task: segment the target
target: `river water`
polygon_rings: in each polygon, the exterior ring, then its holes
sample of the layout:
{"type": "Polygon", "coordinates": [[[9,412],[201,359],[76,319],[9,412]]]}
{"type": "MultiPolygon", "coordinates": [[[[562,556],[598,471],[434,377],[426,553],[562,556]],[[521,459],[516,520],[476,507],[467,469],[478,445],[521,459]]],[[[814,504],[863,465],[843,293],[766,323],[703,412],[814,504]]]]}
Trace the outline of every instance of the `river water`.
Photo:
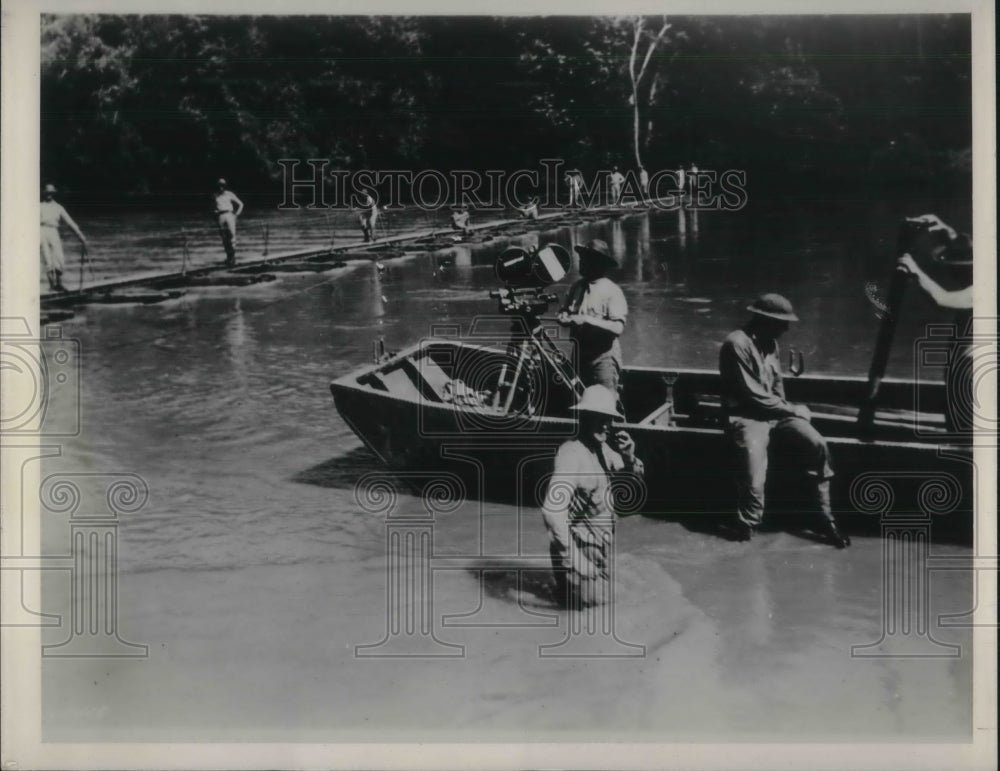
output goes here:
{"type": "MultiPolygon", "coordinates": [[[[964,614],[974,606],[968,571],[936,571],[928,585],[931,634],[915,641],[937,659],[852,655],[852,648],[883,638],[883,540],[862,536],[844,553],[782,531],[766,532],[751,544],[736,544],[668,522],[633,516],[618,523],[619,577],[613,636],[599,636],[597,658],[551,655],[572,630],[573,618],[544,604],[545,570],[517,572],[489,560],[497,556],[545,557],[548,546],[539,513],[501,504],[458,500],[433,514],[433,556],[458,558],[433,574],[432,634],[420,638],[439,659],[377,656],[391,619],[385,517],[366,510],[356,497],[356,482],[379,466],[335,412],[328,381],[370,360],[372,340],[382,336],[390,350],[417,340],[439,323],[466,325],[476,313],[491,313],[492,259],[498,244],[386,260],[383,272],[365,262],[322,274],[281,274],[278,281],[253,287],[194,290],[160,306],[91,306],[61,327],[64,338],[79,341],[80,431],[42,464],[43,474],[92,475],[83,486],[99,509],[106,475],[135,473],[149,485],[149,503],[118,518],[118,635],[149,648],[145,659],[43,659],[43,738],[48,741],[392,741],[396,740],[735,741],[970,740],[973,656],[969,629],[933,624],[940,613],[964,614]]],[[[803,318],[786,340],[804,351],[810,372],[865,374],[878,322],[872,301],[885,286],[896,217],[935,211],[959,224],[968,202],[802,202],[761,204],[738,213],[638,214],[521,237],[518,243],[604,239],[625,259],[619,277],[631,309],[622,343],[627,363],[714,368],[720,339],[744,321],[746,302],[760,291],[782,291],[803,318]]],[[[181,218],[116,218],[106,214],[76,219],[90,238],[101,275],[170,268],[181,218]]],[[[913,345],[927,321],[949,321],[912,292],[901,319],[889,374],[912,375],[913,345]]],[[[323,243],[323,214],[273,213],[267,221],[288,248],[323,243]]],[[[47,555],[68,553],[68,517],[43,509],[43,542],[47,555]]],[[[55,570],[43,580],[44,612],[69,614],[68,576],[55,570]]],[[[75,390],[54,388],[53,420],[71,421],[77,413],[75,390]]],[[[393,514],[420,515],[425,502],[400,487],[393,514]]],[[[963,546],[933,543],[932,554],[962,560],[972,553],[963,546]]],[[[44,630],[43,641],[54,645],[68,637],[66,626],[44,630]]],[[[426,224],[422,214],[397,226],[426,224]]]]}

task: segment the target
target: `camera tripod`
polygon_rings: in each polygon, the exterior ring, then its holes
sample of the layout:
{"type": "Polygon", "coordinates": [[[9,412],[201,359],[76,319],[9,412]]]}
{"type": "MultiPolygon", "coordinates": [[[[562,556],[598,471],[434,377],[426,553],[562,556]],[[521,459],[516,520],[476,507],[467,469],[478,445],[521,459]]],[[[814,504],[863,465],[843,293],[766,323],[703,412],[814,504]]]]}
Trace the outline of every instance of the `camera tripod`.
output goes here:
{"type": "Polygon", "coordinates": [[[491,406],[509,415],[519,389],[526,379],[529,396],[526,405],[527,414],[535,414],[535,404],[530,398],[530,371],[548,365],[557,383],[564,383],[572,392],[575,399],[579,399],[585,388],[567,357],[557,347],[542,325],[538,311],[557,298],[535,292],[521,294],[516,290],[505,289],[490,294],[500,300],[501,311],[514,316],[511,323],[511,334],[507,349],[508,355],[515,362],[505,361],[502,366],[491,406]]]}

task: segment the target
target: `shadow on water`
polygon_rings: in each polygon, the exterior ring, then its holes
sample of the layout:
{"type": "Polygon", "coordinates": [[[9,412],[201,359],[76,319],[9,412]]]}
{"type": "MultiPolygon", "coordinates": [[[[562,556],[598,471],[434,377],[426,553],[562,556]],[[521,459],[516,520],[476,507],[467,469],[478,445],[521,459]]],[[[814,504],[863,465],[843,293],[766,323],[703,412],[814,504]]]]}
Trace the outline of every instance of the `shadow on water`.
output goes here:
{"type": "MultiPolygon", "coordinates": [[[[422,497],[441,472],[430,469],[421,472],[397,474],[383,465],[376,455],[365,447],[359,447],[297,473],[291,481],[329,489],[356,491],[360,479],[373,472],[382,472],[398,491],[422,497]]],[[[760,529],[762,533],[783,532],[806,541],[828,543],[821,519],[805,492],[773,492],[770,483],[768,498],[771,502],[760,529]]],[[[627,515],[680,524],[687,531],[726,540],[736,540],[734,495],[732,512],[710,511],[672,511],[660,501],[657,510],[627,515]]],[[[933,543],[967,545],[972,541],[972,514],[966,517],[935,516],[929,535],[933,543]]],[[[892,522],[874,516],[842,511],[836,513],[838,524],[843,531],[853,536],[880,537],[892,522]]],[[[517,485],[487,484],[482,496],[466,496],[466,500],[507,506],[540,508],[542,501],[520,499],[517,485]]],[[[482,573],[487,567],[499,570],[498,576],[490,579],[499,597],[518,588],[511,585],[523,568],[507,571],[503,565],[475,566],[474,572],[482,573]]],[[[466,490],[479,490],[480,480],[463,478],[466,490]]],[[[528,487],[541,490],[545,485],[532,484],[528,487]]],[[[537,593],[533,589],[525,588],[529,593],[537,593]]]]}
{"type": "Polygon", "coordinates": [[[343,454],[299,472],[292,477],[292,482],[333,489],[354,489],[358,480],[366,473],[385,468],[375,454],[366,447],[357,447],[343,454]]]}
{"type": "Polygon", "coordinates": [[[564,606],[555,597],[555,585],[551,577],[552,573],[550,567],[513,567],[503,570],[473,567],[468,568],[468,573],[479,582],[485,596],[498,600],[515,602],[524,609],[536,609],[541,608],[557,610],[564,606]]]}

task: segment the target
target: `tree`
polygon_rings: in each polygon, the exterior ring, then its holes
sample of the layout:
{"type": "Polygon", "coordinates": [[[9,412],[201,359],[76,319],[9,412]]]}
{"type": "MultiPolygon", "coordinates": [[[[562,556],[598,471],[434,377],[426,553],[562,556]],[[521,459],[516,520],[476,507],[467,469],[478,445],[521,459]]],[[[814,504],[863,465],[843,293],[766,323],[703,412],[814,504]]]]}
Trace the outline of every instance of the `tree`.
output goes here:
{"type": "MultiPolygon", "coordinates": [[[[640,169],[644,166],[641,155],[640,136],[640,106],[639,89],[648,68],[655,49],[664,39],[671,26],[663,16],[660,31],[651,37],[645,28],[645,17],[638,16],[631,20],[633,36],[628,63],[628,72],[632,91],[631,100],[633,111],[633,144],[636,163],[640,169]],[[646,50],[640,65],[638,61],[640,44],[646,38],[646,50]]],[[[653,104],[659,80],[658,73],[654,73],[646,104],[653,104]]],[[[652,121],[647,122],[647,132],[651,133],[652,121]]]]}

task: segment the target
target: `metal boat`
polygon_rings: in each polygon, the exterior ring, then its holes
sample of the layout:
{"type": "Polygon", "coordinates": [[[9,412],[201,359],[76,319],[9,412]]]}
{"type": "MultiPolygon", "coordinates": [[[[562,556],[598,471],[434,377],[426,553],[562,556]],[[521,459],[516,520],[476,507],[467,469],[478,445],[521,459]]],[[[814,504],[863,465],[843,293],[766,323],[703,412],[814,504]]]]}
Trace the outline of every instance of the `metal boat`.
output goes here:
{"type": "MultiPolygon", "coordinates": [[[[574,433],[576,423],[570,409],[576,396],[571,382],[544,357],[536,355],[523,362],[518,385],[504,384],[518,360],[518,336],[506,347],[476,342],[475,337],[462,339],[428,339],[332,381],[330,388],[339,413],[366,445],[390,468],[420,472],[428,481],[437,473],[458,474],[472,494],[494,495],[530,506],[538,505],[557,447],[574,433]]],[[[810,406],[813,424],[828,440],[836,473],[832,491],[835,514],[875,517],[883,525],[898,519],[934,518],[965,531],[971,527],[973,472],[971,449],[954,438],[946,429],[944,384],[883,378],[873,419],[866,427],[857,418],[870,388],[865,378],[805,375],[784,379],[788,400],[810,406]]],[[[735,496],[731,481],[730,448],[722,422],[717,371],[629,366],[623,371],[621,399],[625,414],[624,428],[632,435],[646,467],[645,489],[630,492],[623,510],[663,516],[700,517],[733,513],[735,496]]],[[[769,509],[804,512],[811,504],[793,455],[772,447],[769,480],[769,509]]]]}

